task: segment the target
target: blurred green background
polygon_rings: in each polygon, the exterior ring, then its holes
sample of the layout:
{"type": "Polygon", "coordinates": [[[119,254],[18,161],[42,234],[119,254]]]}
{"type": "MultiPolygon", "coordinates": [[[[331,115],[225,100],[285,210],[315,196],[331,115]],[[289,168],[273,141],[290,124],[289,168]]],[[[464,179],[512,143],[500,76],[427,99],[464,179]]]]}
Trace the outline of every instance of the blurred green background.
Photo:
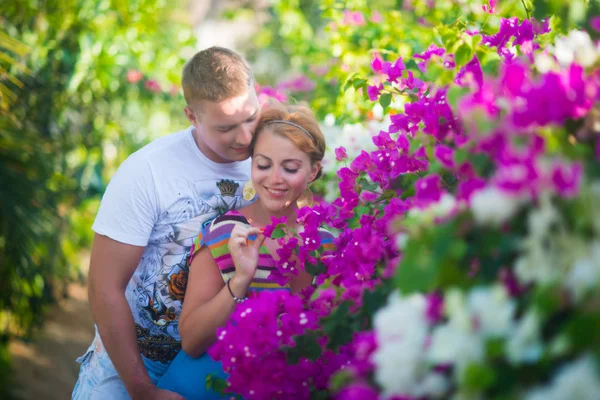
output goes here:
{"type": "Polygon", "coordinates": [[[106,185],[118,166],[128,155],[153,139],[187,127],[183,110],[184,102],[179,85],[182,65],[199,49],[214,45],[232,47],[251,59],[261,85],[275,85],[273,79],[285,77],[291,65],[282,48],[286,35],[295,37],[293,45],[301,43],[322,26],[317,1],[271,3],[265,1],[140,0],[3,0],[0,4],[0,398],[64,398],[69,397],[79,368],[74,360],[88,346],[93,330],[85,288],[89,249],[92,237],[91,225],[106,185]],[[289,8],[298,18],[284,29],[272,20],[274,16],[289,8]],[[275,56],[277,68],[267,61],[275,56]],[[309,22],[304,17],[304,11],[313,19],[309,22]]]}

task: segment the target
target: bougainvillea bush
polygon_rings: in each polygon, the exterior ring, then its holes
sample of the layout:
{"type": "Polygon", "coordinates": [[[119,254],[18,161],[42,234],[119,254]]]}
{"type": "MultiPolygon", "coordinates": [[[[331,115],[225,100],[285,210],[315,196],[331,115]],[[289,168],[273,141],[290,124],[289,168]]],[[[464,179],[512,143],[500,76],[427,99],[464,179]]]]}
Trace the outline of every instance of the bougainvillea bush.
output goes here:
{"type": "MultiPolygon", "coordinates": [[[[225,393],[236,393],[247,399],[596,399],[600,390],[600,199],[600,70],[600,47],[596,41],[598,22],[586,2],[574,2],[564,15],[560,9],[543,9],[544,3],[518,2],[527,18],[497,15],[502,2],[479,2],[484,21],[434,27],[434,42],[408,57],[397,57],[382,49],[371,51],[369,75],[349,75],[347,89],[360,91],[383,110],[388,126],[373,137],[374,150],[349,159],[343,146],[335,149],[339,197],[298,211],[298,220],[303,229],[291,231],[283,221],[275,221],[264,233],[281,241],[276,278],[285,283],[291,268],[304,268],[316,277],[317,286],[297,295],[262,292],[239,306],[228,325],[217,331],[218,340],[208,353],[229,372],[225,393]],[[335,232],[335,251],[325,251],[319,246],[319,226],[335,232]],[[487,19],[496,19],[492,30],[487,19]]],[[[340,16],[358,27],[367,22],[359,11],[339,10],[340,16]]]]}

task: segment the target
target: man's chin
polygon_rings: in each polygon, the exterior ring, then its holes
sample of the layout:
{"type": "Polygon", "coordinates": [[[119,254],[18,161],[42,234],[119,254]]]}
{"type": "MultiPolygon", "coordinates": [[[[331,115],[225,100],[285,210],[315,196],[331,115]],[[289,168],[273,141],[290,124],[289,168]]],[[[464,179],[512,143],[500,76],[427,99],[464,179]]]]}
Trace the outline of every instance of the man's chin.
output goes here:
{"type": "Polygon", "coordinates": [[[230,153],[229,158],[232,162],[237,161],[243,161],[249,158],[250,157],[250,153],[248,152],[243,153],[237,152],[232,152],[234,153],[230,153]]]}

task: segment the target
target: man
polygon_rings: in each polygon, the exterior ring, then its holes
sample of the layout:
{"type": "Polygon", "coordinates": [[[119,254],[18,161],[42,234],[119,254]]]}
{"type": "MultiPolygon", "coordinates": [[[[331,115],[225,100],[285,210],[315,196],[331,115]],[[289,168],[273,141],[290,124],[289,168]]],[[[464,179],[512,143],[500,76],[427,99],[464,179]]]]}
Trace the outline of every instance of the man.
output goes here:
{"type": "Polygon", "coordinates": [[[89,276],[89,297],[96,328],[96,336],[87,353],[78,360],[82,365],[72,399],[184,399],[177,394],[159,389],[154,385],[181,348],[178,323],[188,270],[186,264],[193,238],[200,232],[203,223],[230,209],[236,209],[248,204],[242,197],[242,188],[250,173],[249,147],[260,113],[259,101],[254,89],[254,78],[246,62],[238,55],[228,49],[213,47],[196,54],[183,68],[182,85],[186,102],[185,113],[192,126],[186,130],[157,139],[132,155],[121,165],[108,186],[92,229],[96,232],[92,248],[89,276]]]}

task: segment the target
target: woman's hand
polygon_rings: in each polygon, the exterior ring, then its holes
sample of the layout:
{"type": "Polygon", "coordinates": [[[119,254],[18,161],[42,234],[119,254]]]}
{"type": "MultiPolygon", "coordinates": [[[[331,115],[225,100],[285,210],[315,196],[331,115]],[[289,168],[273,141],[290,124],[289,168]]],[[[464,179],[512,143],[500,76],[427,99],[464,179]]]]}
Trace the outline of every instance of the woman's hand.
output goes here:
{"type": "Polygon", "coordinates": [[[228,246],[231,255],[235,266],[237,280],[240,280],[249,285],[255,274],[258,262],[259,250],[265,239],[260,228],[237,225],[232,230],[228,246]],[[256,240],[250,242],[248,237],[252,235],[257,235],[256,240]]]}

